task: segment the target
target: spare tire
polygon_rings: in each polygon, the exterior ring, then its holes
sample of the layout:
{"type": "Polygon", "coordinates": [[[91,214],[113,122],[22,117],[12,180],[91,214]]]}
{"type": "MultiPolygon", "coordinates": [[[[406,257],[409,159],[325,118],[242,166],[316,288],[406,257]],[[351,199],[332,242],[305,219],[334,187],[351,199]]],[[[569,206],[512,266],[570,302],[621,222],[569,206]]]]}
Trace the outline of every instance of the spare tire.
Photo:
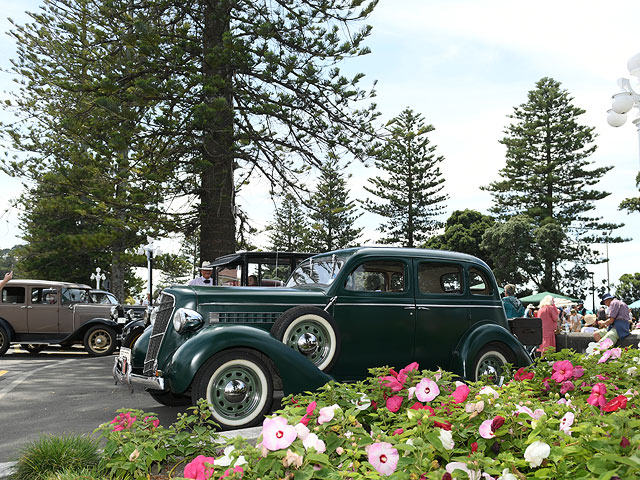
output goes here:
{"type": "Polygon", "coordinates": [[[330,371],[337,360],[340,351],[341,339],[340,334],[332,317],[322,309],[316,307],[301,305],[286,311],[277,319],[271,330],[271,335],[305,356],[319,369],[326,372],[330,371]]]}

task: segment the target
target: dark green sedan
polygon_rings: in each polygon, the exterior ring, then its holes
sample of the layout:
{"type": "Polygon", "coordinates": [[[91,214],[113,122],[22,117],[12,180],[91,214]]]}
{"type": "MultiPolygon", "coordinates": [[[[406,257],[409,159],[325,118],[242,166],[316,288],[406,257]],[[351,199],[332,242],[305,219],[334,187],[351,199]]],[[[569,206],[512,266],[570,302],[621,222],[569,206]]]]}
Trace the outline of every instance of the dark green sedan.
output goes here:
{"type": "Polygon", "coordinates": [[[420,249],[363,247],[336,251],[314,256],[300,264],[282,288],[202,287],[173,286],[164,290],[158,305],[152,312],[153,323],[135,344],[133,350],[123,349],[114,366],[114,376],[118,382],[145,388],[159,402],[166,405],[190,404],[205,397],[212,406],[214,418],[225,429],[257,425],[270,410],[275,390],[282,390],[286,394],[315,389],[330,380],[351,381],[366,377],[368,368],[387,365],[400,367],[417,360],[422,368],[449,370],[468,380],[490,377],[496,383],[501,383],[504,365],[526,366],[532,361],[526,350],[509,330],[494,276],[486,264],[473,256],[451,252],[420,249]]]}

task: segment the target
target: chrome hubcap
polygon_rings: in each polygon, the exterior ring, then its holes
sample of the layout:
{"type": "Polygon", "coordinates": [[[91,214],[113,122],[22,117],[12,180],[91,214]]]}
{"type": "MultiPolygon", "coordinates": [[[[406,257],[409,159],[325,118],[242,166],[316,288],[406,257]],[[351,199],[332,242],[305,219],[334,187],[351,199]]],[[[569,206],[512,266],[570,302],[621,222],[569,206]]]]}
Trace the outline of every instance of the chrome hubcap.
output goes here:
{"type": "Polygon", "coordinates": [[[316,352],[319,346],[317,337],[314,334],[306,332],[298,338],[298,348],[301,353],[305,355],[310,355],[316,352]]]}
{"type": "Polygon", "coordinates": [[[227,402],[235,404],[239,403],[245,400],[248,390],[247,385],[243,382],[239,380],[232,380],[225,386],[224,391],[224,397],[227,402]]]}

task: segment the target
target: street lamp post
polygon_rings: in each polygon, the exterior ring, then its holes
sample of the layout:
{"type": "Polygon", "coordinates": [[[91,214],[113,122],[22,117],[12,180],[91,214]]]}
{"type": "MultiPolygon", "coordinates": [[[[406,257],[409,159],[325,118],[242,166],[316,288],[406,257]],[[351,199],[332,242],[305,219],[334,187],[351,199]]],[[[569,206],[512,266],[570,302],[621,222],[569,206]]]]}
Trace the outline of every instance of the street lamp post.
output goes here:
{"type": "Polygon", "coordinates": [[[587,272],[589,277],[590,277],[591,283],[592,303],[592,313],[595,313],[595,298],[594,294],[595,290],[594,279],[594,273],[592,272],[587,272]]]}
{"type": "MultiPolygon", "coordinates": [[[[608,111],[607,120],[609,124],[614,127],[622,126],[627,121],[627,114],[633,107],[638,108],[639,116],[631,122],[636,126],[638,133],[639,151],[640,153],[640,93],[634,90],[628,78],[621,78],[617,80],[621,91],[613,95],[612,108],[608,111]]],[[[640,79],[640,53],[638,53],[630,58],[627,64],[630,74],[640,79]]]]}
{"type": "Polygon", "coordinates": [[[101,280],[105,280],[106,278],[105,274],[101,273],[101,269],[100,267],[96,267],[96,273],[92,273],[90,277],[91,280],[95,280],[96,282],[96,289],[100,290],[100,284],[101,280]]]}
{"type": "Polygon", "coordinates": [[[154,256],[161,255],[162,251],[154,246],[153,240],[147,236],[148,244],[139,248],[137,253],[140,255],[145,254],[147,258],[148,274],[148,284],[147,297],[150,306],[153,302],[152,292],[153,268],[153,260],[154,256]]]}

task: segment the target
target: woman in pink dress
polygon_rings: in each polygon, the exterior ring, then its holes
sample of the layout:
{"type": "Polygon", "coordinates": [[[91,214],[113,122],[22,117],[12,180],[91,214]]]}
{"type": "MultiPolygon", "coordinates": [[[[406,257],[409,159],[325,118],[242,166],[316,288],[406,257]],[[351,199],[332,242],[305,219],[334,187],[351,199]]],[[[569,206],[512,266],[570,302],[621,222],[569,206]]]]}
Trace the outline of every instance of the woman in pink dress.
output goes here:
{"type": "Polygon", "coordinates": [[[537,317],[541,319],[542,327],[542,343],[538,349],[541,354],[545,349],[549,347],[556,347],[555,335],[557,328],[558,314],[558,310],[551,295],[546,295],[539,304],[539,310],[537,313],[537,317]]]}

